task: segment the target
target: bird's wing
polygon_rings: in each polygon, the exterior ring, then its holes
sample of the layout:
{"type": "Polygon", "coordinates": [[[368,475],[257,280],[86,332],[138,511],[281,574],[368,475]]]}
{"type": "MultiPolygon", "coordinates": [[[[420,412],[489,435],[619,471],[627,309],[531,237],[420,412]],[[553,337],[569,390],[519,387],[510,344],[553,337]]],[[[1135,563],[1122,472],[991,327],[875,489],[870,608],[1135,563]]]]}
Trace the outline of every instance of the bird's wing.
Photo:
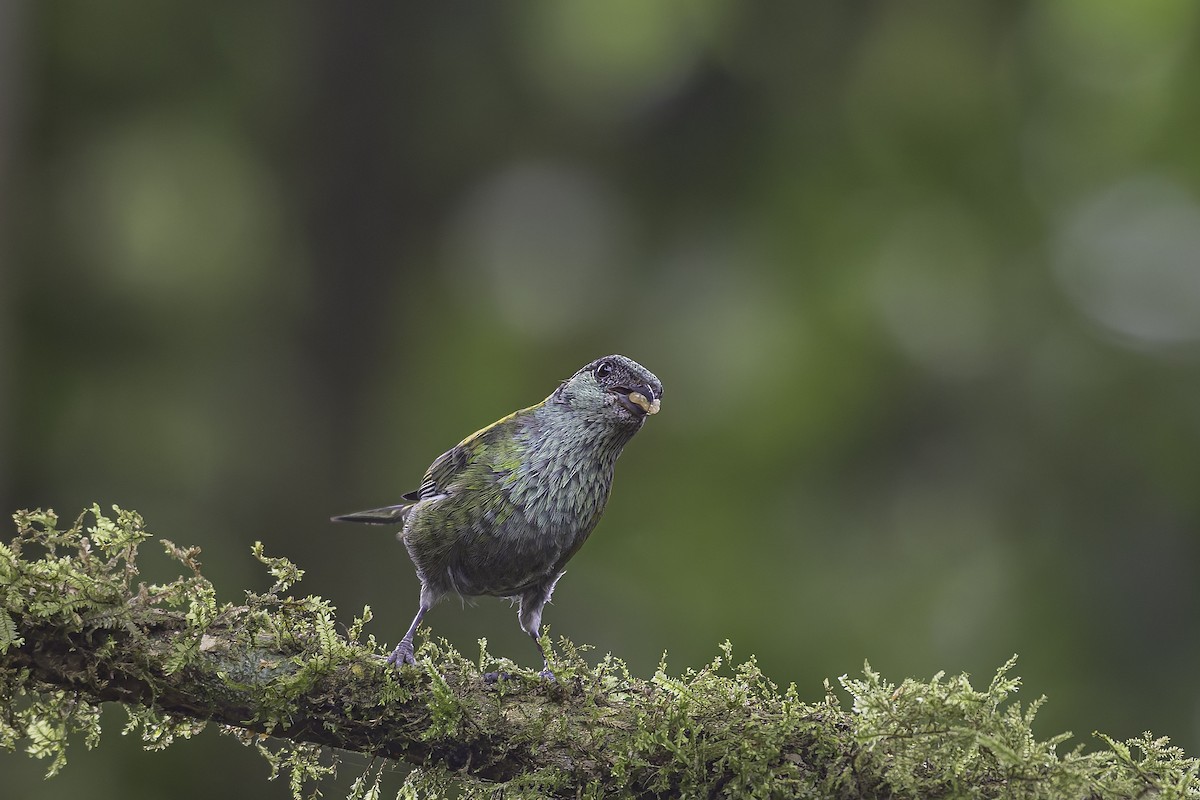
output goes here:
{"type": "Polygon", "coordinates": [[[453,480],[454,476],[461,472],[467,463],[468,453],[465,446],[461,443],[442,454],[430,465],[423,478],[422,484],[416,492],[405,495],[405,499],[420,500],[432,498],[446,493],[446,488],[453,480]]]}
{"type": "Polygon", "coordinates": [[[522,416],[530,412],[535,406],[513,413],[471,434],[454,447],[440,455],[429,467],[417,492],[406,495],[406,499],[423,500],[446,494],[473,468],[487,468],[494,472],[511,471],[513,455],[513,434],[522,416]]]}

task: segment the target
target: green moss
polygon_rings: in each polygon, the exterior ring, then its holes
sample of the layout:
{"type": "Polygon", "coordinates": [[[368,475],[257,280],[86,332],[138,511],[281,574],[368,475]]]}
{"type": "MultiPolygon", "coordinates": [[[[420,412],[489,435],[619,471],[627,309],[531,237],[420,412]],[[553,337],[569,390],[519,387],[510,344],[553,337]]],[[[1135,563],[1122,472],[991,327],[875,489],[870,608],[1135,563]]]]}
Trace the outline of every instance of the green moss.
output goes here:
{"type": "MultiPolygon", "coordinates": [[[[0,747],[48,760],[48,775],[62,770],[72,740],[94,747],[100,739],[98,695],[110,674],[143,679],[151,694],[126,702],[127,732],[139,732],[148,749],[160,749],[201,730],[205,709],[232,709],[223,729],[264,755],[272,778],[285,778],[296,798],[315,793],[339,763],[335,752],[311,740],[343,743],[370,754],[399,753],[417,764],[400,791],[400,797],[494,797],[501,780],[504,798],[581,797],[1060,798],[1200,798],[1199,762],[1150,734],[1122,743],[1099,734],[1090,752],[1080,744],[1063,753],[1069,734],[1038,740],[1031,730],[1041,699],[1024,706],[1013,699],[1020,685],[1010,659],[981,690],[965,675],[890,683],[866,665],[861,678],[841,678],[841,694],[827,682],[822,699],[805,703],[795,685],[781,689],[762,674],[753,657],[737,664],[728,641],[709,664],[674,676],[664,661],[650,680],[638,680],[615,655],[589,663],[585,649],[559,638],[551,659],[559,680],[553,684],[490,654],[481,639],[478,657],[469,661],[443,640],[420,642],[417,668],[388,669],[375,639],[364,631],[372,616],[367,607],[341,635],[334,608],[320,597],[288,595],[304,573],[292,562],[251,549],[276,581],[265,594],[247,593],[241,604],[222,603],[200,569],[199,551],[162,540],[165,553],[181,567],[181,577],[160,586],[136,583],[138,547],[151,538],[138,514],[117,509],[108,516],[97,507],[65,527],[51,511],[16,514],[17,535],[0,549],[0,747]],[[32,647],[56,655],[54,676],[41,675],[32,647]],[[481,677],[488,671],[506,672],[512,678],[488,685],[481,677]]],[[[383,767],[378,760],[351,788],[354,798],[378,798],[383,767]]]]}

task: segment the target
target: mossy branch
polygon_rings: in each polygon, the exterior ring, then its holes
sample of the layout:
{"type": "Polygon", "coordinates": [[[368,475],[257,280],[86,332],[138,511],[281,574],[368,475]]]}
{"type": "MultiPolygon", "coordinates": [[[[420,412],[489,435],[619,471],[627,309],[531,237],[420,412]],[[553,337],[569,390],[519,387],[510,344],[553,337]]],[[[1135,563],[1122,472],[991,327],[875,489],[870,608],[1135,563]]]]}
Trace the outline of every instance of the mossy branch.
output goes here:
{"type": "MultiPolygon", "coordinates": [[[[50,773],[60,769],[72,734],[94,747],[99,738],[99,702],[120,702],[152,749],[214,721],[264,752],[276,773],[287,772],[296,796],[328,772],[336,749],[417,765],[401,795],[436,795],[452,782],[464,796],[484,795],[504,783],[507,797],[941,797],[1199,797],[1198,764],[1162,739],[1110,740],[1095,752],[1056,752],[1067,736],[1039,742],[1030,730],[1039,702],[1024,708],[1010,699],[1020,683],[1004,665],[985,691],[973,689],[966,676],[890,684],[867,667],[863,679],[841,679],[853,705],[846,710],[830,685],[817,703],[802,702],[794,685],[781,692],[750,660],[735,666],[728,646],[705,668],[671,678],[663,665],[651,680],[637,680],[611,655],[590,667],[571,643],[560,640],[554,664],[559,680],[553,684],[491,657],[482,644],[479,660],[470,662],[444,643],[424,643],[415,668],[390,669],[371,635],[362,637],[370,609],[343,630],[326,600],[286,594],[303,573],[289,561],[252,551],[277,580],[269,592],[222,605],[200,570],[196,549],[162,543],[184,574],[166,585],[136,583],[138,546],[150,538],[137,514],[116,509],[110,518],[97,507],[64,529],[52,512],[18,512],[16,537],[0,547],[0,745],[50,759],[50,773]],[[510,672],[510,679],[488,684],[482,675],[493,668],[510,672]]],[[[355,781],[352,797],[378,796],[381,766],[355,781]]]]}

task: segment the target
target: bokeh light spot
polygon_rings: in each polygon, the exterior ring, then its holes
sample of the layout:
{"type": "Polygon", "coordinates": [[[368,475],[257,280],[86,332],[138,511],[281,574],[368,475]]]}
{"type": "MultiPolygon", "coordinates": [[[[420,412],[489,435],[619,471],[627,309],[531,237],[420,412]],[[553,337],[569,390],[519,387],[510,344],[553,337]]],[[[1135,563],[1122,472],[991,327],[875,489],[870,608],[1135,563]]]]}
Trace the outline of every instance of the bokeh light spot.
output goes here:
{"type": "Polygon", "coordinates": [[[1167,179],[1142,175],[1125,181],[1087,199],[1069,218],[1058,235],[1055,271],[1068,296],[1090,319],[1115,334],[1120,342],[1135,348],[1159,348],[1193,343],[1200,338],[1200,206],[1182,187],[1167,179]]]}
{"type": "Polygon", "coordinates": [[[449,231],[449,255],[469,278],[460,284],[471,303],[490,302],[512,330],[534,337],[576,329],[602,317],[618,299],[619,282],[614,280],[627,263],[627,227],[619,200],[590,173],[566,164],[533,161],[514,164],[486,181],[467,200],[449,231]]]}

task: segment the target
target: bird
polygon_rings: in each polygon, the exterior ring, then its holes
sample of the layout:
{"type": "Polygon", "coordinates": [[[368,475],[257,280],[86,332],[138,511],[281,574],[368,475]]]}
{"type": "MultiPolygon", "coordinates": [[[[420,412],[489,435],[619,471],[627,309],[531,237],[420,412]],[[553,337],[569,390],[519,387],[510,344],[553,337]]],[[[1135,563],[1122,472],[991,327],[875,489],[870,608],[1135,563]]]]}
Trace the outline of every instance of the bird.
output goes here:
{"type": "Polygon", "coordinates": [[[631,358],[616,354],[592,360],[563,382],[541,402],[517,411],[475,432],[435,459],[424,474],[418,489],[403,495],[403,503],[331,517],[331,521],[401,526],[397,537],[404,545],[420,580],[419,607],[412,623],[387,660],[389,665],[415,664],[413,637],[431,607],[447,596],[496,596],[517,602],[519,627],[535,641],[543,666],[540,677],[555,680],[539,638],[543,610],[570,559],[577,553],[601,518],[612,488],[615,464],[624,447],[650,417],[660,410],[663,388],[658,377],[631,358]]]}

